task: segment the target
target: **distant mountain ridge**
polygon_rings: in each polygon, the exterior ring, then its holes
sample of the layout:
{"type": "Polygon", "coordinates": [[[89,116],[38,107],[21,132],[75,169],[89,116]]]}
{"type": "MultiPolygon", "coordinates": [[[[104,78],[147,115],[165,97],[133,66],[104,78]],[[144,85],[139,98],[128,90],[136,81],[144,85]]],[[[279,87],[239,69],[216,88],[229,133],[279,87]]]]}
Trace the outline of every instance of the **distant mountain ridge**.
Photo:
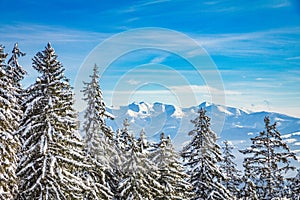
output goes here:
{"type": "MultiPolygon", "coordinates": [[[[115,116],[115,120],[107,120],[107,124],[115,130],[122,127],[123,120],[127,117],[131,124],[130,126],[130,130],[132,134],[138,135],[142,129],[144,129],[149,140],[157,140],[161,132],[171,136],[175,146],[177,149],[181,149],[183,145],[191,139],[188,135],[188,132],[193,129],[193,124],[189,121],[197,117],[197,112],[200,108],[204,108],[207,110],[207,114],[211,119],[211,126],[213,131],[215,131],[220,138],[218,141],[229,140],[238,148],[244,148],[250,145],[250,138],[264,130],[264,117],[269,116],[272,122],[270,123],[277,122],[277,128],[292,150],[300,153],[300,118],[293,117],[283,114],[272,112],[268,112],[264,111],[260,112],[253,112],[227,106],[204,102],[199,105],[186,108],[181,108],[175,105],[165,104],[157,102],[152,104],[144,102],[133,102],[127,106],[113,107],[106,108],[108,109],[106,110],[115,116]]],[[[80,121],[83,121],[83,113],[80,113],[80,121]]]]}

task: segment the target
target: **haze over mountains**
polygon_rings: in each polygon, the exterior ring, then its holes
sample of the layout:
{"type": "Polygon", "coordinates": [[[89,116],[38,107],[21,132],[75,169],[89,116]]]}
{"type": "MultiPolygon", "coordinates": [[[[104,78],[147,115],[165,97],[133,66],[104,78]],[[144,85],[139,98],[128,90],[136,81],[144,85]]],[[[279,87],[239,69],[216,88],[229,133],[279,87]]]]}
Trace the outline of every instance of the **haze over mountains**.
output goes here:
{"type": "MultiPolygon", "coordinates": [[[[276,122],[277,124],[277,128],[281,134],[283,139],[287,142],[292,150],[298,153],[298,158],[300,158],[300,119],[283,114],[263,111],[261,112],[256,112],[248,111],[232,107],[228,107],[211,103],[204,102],[199,105],[187,108],[180,108],[177,106],[157,102],[152,104],[144,102],[133,102],[127,106],[113,107],[107,108],[107,111],[111,113],[115,116],[115,120],[107,120],[107,124],[115,130],[122,127],[123,120],[127,118],[131,124],[130,125],[130,132],[133,134],[138,135],[143,128],[149,140],[154,141],[158,139],[161,132],[171,136],[172,139],[177,150],[181,150],[182,146],[191,139],[188,134],[193,128],[193,124],[189,121],[196,117],[199,108],[204,108],[207,110],[207,114],[211,119],[211,127],[217,134],[220,137],[219,142],[226,140],[230,140],[237,149],[242,149],[248,147],[251,143],[250,138],[260,133],[259,132],[264,130],[264,117],[269,116],[271,120],[271,123],[276,122]]],[[[80,113],[80,119],[83,119],[83,113],[80,113]]]]}

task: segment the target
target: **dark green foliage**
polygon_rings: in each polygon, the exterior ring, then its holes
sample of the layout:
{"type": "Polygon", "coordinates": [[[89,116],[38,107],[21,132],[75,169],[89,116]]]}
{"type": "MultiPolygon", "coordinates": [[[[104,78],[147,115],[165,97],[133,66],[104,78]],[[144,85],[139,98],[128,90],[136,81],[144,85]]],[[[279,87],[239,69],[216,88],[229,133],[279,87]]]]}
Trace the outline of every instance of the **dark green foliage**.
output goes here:
{"type": "Polygon", "coordinates": [[[15,135],[15,132],[18,127],[20,109],[19,105],[17,101],[16,92],[16,87],[14,87],[14,83],[12,75],[8,73],[9,71],[9,66],[5,62],[7,55],[4,51],[4,47],[0,44],[0,199],[12,199],[14,195],[18,193],[17,182],[17,178],[15,174],[16,167],[17,161],[17,152],[19,148],[19,143],[18,139],[15,135]]]}
{"type": "Polygon", "coordinates": [[[106,111],[104,100],[103,102],[102,92],[100,88],[98,78],[99,80],[98,69],[96,64],[93,69],[93,73],[91,77],[91,81],[88,83],[84,83],[85,87],[83,91],[85,97],[84,99],[87,103],[87,108],[85,112],[85,119],[83,127],[83,130],[85,134],[85,149],[87,153],[90,157],[90,161],[92,166],[91,170],[85,171],[86,175],[90,178],[90,183],[95,185],[93,187],[94,195],[86,198],[95,199],[111,199],[113,195],[111,191],[111,187],[115,188],[114,187],[113,179],[114,180],[113,166],[112,162],[117,155],[115,151],[113,139],[113,133],[110,128],[106,127],[105,118],[110,117],[106,111]]]}
{"type": "Polygon", "coordinates": [[[135,200],[154,199],[162,194],[162,188],[157,180],[158,180],[159,176],[157,167],[148,158],[149,155],[147,149],[144,148],[146,143],[145,139],[143,135],[137,141],[133,136],[129,136],[128,140],[129,142],[128,148],[126,151],[122,151],[125,153],[124,157],[124,161],[122,171],[122,178],[119,184],[118,190],[119,192],[119,198],[122,200],[133,199],[135,200]]]}
{"type": "Polygon", "coordinates": [[[77,131],[78,125],[76,113],[73,107],[73,94],[68,81],[64,75],[64,69],[58,60],[54,50],[49,42],[44,51],[37,53],[33,60],[33,68],[39,72],[40,74],[35,83],[27,89],[28,96],[25,101],[25,110],[19,133],[21,137],[23,146],[22,145],[21,158],[18,168],[17,173],[20,179],[18,199],[76,199],[81,198],[84,191],[90,190],[79,175],[83,168],[91,166],[86,164],[83,148],[80,136],[77,131]]]}
{"type": "Polygon", "coordinates": [[[192,187],[187,181],[185,181],[188,177],[184,170],[184,169],[179,160],[179,155],[175,151],[171,142],[170,136],[166,138],[163,132],[160,138],[160,143],[156,144],[154,150],[152,150],[150,157],[153,162],[157,166],[159,175],[158,181],[162,187],[162,194],[156,197],[155,199],[160,200],[180,200],[189,199],[194,195],[191,191],[192,187]]]}
{"type": "Polygon", "coordinates": [[[295,200],[299,200],[300,198],[300,169],[298,169],[297,172],[296,176],[291,179],[291,183],[290,187],[291,193],[291,199],[295,200]]]}
{"type": "Polygon", "coordinates": [[[220,165],[220,167],[221,171],[225,178],[225,180],[221,182],[225,187],[227,189],[230,191],[232,196],[237,197],[239,194],[239,186],[241,183],[240,172],[237,168],[237,166],[233,160],[235,159],[235,157],[232,153],[232,151],[234,148],[227,140],[223,142],[225,146],[222,147],[223,151],[223,159],[220,165]]]}
{"type": "Polygon", "coordinates": [[[220,147],[216,144],[217,138],[216,134],[210,129],[210,118],[206,115],[206,111],[203,109],[199,109],[199,115],[195,120],[191,120],[194,125],[194,129],[188,134],[193,137],[191,141],[188,145],[184,147],[181,155],[185,161],[185,165],[187,168],[188,174],[190,177],[189,182],[193,187],[193,192],[195,193],[195,197],[191,200],[208,199],[230,199],[230,193],[221,183],[224,177],[216,164],[222,160],[220,151],[220,147]]]}
{"type": "Polygon", "coordinates": [[[277,131],[276,127],[276,123],[270,125],[270,121],[269,117],[265,117],[264,121],[265,123],[265,130],[261,132],[257,137],[251,138],[252,144],[249,148],[239,151],[244,154],[252,156],[244,158],[244,166],[246,166],[251,180],[255,184],[257,196],[261,199],[266,199],[279,198],[283,197],[282,191],[283,191],[285,175],[288,170],[292,170],[295,168],[290,165],[290,159],[296,159],[295,154],[291,152],[287,144],[282,140],[280,132],[277,131]]]}

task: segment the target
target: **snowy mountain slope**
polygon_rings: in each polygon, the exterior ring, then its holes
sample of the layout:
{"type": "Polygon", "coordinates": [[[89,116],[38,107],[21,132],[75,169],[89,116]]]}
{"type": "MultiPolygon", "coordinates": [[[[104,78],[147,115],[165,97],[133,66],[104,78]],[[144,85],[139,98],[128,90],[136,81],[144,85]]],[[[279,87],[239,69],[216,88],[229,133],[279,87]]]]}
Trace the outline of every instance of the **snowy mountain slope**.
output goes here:
{"type": "MultiPolygon", "coordinates": [[[[219,141],[230,140],[238,149],[242,149],[250,145],[250,138],[264,130],[264,117],[269,116],[272,123],[276,121],[277,123],[277,128],[283,136],[283,139],[287,141],[292,150],[296,151],[300,154],[300,119],[282,114],[270,112],[252,112],[243,110],[236,108],[213,104],[205,102],[199,105],[188,108],[180,108],[176,106],[160,103],[155,103],[151,104],[144,102],[136,103],[135,102],[126,106],[107,108],[107,111],[111,113],[115,116],[115,121],[107,120],[107,124],[111,126],[115,131],[118,127],[122,127],[123,120],[127,117],[130,122],[130,130],[132,134],[138,135],[142,129],[144,129],[149,140],[158,140],[160,133],[163,132],[168,135],[170,135],[174,142],[175,147],[179,150],[181,149],[183,145],[191,139],[188,133],[193,127],[193,124],[189,122],[196,117],[198,109],[202,107],[207,110],[207,114],[211,119],[211,126],[220,138],[219,141]]],[[[79,113],[81,122],[83,118],[83,113],[79,113]]]]}

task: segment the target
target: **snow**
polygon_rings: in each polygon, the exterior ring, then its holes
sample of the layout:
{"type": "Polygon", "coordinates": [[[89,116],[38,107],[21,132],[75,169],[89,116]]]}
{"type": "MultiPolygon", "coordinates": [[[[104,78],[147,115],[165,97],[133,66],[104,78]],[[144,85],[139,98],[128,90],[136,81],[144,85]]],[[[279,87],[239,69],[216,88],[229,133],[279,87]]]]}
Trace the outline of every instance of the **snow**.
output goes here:
{"type": "Polygon", "coordinates": [[[184,113],[182,111],[178,106],[174,106],[175,110],[173,114],[172,113],[171,117],[181,118],[184,117],[184,113]]]}
{"type": "Polygon", "coordinates": [[[114,115],[106,111],[105,111],[104,115],[109,118],[112,119],[116,118],[115,117],[114,115]]]}
{"type": "Polygon", "coordinates": [[[219,111],[224,113],[228,115],[235,115],[229,111],[223,106],[217,106],[217,108],[219,111]]]}
{"type": "Polygon", "coordinates": [[[199,108],[205,108],[210,106],[214,104],[211,103],[206,101],[202,103],[199,105],[199,108]]]}
{"type": "MultiPolygon", "coordinates": [[[[237,112],[234,114],[238,116],[242,115],[242,114],[241,110],[236,108],[235,111],[237,112]]],[[[245,112],[245,111],[244,110],[244,112],[245,112]]]]}
{"type": "Polygon", "coordinates": [[[153,110],[152,105],[149,104],[144,102],[141,102],[137,105],[139,105],[139,113],[149,115],[151,110],[152,112],[153,110]]]}
{"type": "Polygon", "coordinates": [[[277,117],[276,118],[275,116],[274,121],[278,122],[281,121],[286,121],[284,119],[277,117]]]}
{"type": "Polygon", "coordinates": [[[72,160],[68,158],[60,156],[56,156],[56,158],[68,163],[73,165],[76,166],[85,167],[89,168],[91,166],[89,165],[81,162],[75,161],[77,160],[72,160]]]}
{"type": "Polygon", "coordinates": [[[130,117],[135,117],[133,118],[138,117],[138,113],[131,110],[128,110],[127,113],[130,117]]]}
{"type": "Polygon", "coordinates": [[[48,159],[46,156],[43,162],[42,175],[42,179],[44,179],[46,174],[47,165],[47,161],[48,159]]]}
{"type": "Polygon", "coordinates": [[[54,169],[56,161],[56,158],[54,156],[50,156],[52,157],[49,159],[51,159],[50,166],[50,173],[53,177],[54,175],[54,169]]]}
{"type": "Polygon", "coordinates": [[[233,127],[239,128],[243,128],[244,126],[238,124],[234,124],[233,127]]]}

